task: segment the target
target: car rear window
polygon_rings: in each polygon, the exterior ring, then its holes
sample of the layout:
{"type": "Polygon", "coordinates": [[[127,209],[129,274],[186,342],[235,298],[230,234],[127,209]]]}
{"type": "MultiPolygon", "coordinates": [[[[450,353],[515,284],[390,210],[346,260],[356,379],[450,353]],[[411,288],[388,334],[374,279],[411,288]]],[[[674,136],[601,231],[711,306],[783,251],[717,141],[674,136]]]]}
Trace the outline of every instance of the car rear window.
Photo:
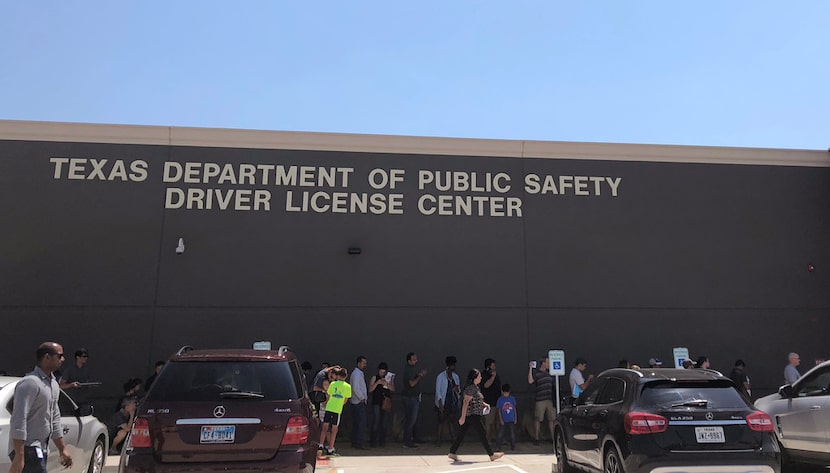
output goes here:
{"type": "Polygon", "coordinates": [[[167,365],[154,383],[146,398],[147,401],[217,401],[230,398],[240,399],[290,400],[299,398],[298,384],[292,373],[291,366],[286,362],[216,362],[195,361],[191,362],[172,362],[167,365]]]}
{"type": "Polygon", "coordinates": [[[647,383],[643,387],[640,398],[640,405],[666,408],[685,406],[692,407],[696,405],[712,409],[725,408],[746,408],[747,404],[729,381],[697,381],[693,382],[675,381],[664,381],[647,383]],[[705,400],[705,405],[696,402],[705,400]]]}

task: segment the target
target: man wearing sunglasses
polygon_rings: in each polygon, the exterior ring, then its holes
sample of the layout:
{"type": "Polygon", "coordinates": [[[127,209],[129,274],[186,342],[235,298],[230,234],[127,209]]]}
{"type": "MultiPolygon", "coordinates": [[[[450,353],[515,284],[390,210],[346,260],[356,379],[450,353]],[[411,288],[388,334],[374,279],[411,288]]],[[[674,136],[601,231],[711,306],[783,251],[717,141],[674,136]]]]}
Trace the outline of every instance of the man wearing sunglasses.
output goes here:
{"type": "Polygon", "coordinates": [[[72,398],[79,406],[88,403],[88,393],[89,385],[85,383],[90,382],[89,370],[87,364],[89,358],[89,354],[86,348],[81,348],[75,351],[75,361],[62,371],[58,382],[62,390],[69,391],[72,398]]]}
{"type": "Polygon", "coordinates": [[[14,397],[14,407],[11,418],[11,435],[13,443],[12,462],[8,473],[47,473],[46,467],[50,438],[57,447],[62,465],[67,468],[72,467],[72,459],[64,444],[59,405],[60,388],[54,374],[60,367],[64,360],[63,347],[55,342],[43,342],[36,351],[37,364],[32,372],[28,374],[15,386],[14,397]]]}

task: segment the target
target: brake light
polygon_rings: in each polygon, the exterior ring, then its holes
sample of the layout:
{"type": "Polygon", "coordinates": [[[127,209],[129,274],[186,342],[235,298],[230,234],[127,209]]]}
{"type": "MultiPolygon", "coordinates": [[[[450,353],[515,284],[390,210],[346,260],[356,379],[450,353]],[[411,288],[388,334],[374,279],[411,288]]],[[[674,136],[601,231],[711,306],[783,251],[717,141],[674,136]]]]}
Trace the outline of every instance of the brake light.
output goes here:
{"type": "Polygon", "coordinates": [[[746,417],[746,421],[751,430],[762,432],[773,432],[774,428],[772,420],[766,412],[756,411],[746,417]]]}
{"type": "Polygon", "coordinates": [[[131,446],[135,448],[148,448],[152,446],[149,433],[149,423],[147,419],[139,417],[135,419],[131,432],[130,441],[131,446]]]}
{"type": "Polygon", "coordinates": [[[624,424],[626,432],[632,435],[656,433],[665,432],[668,427],[668,420],[664,417],[656,414],[634,411],[626,414],[624,418],[624,424]]]}
{"type": "Polygon", "coordinates": [[[301,416],[294,416],[288,422],[282,442],[283,445],[289,445],[304,444],[307,442],[309,433],[309,425],[307,420],[301,416]]]}

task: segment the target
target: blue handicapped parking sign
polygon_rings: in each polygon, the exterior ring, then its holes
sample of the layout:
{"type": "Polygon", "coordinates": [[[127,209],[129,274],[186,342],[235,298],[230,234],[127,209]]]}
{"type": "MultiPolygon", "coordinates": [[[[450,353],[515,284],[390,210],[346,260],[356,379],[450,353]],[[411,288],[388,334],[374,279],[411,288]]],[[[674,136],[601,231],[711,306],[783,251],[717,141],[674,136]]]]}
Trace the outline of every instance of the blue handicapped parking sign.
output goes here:
{"type": "Polygon", "coordinates": [[[554,361],[553,364],[553,369],[555,370],[559,370],[562,368],[561,364],[562,363],[558,361],[554,361]]]}

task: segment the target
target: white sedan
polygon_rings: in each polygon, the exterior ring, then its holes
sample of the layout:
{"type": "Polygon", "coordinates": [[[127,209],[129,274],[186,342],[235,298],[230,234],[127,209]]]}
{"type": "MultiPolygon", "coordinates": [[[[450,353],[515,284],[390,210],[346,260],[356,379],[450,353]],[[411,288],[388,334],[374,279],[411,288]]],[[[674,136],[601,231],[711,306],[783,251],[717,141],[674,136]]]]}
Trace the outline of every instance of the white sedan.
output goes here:
{"type": "MultiPolygon", "coordinates": [[[[94,417],[90,406],[78,407],[65,392],[61,392],[59,402],[64,441],[73,459],[73,466],[67,469],[60,465],[60,459],[54,442],[50,446],[47,468],[50,473],[102,473],[109,440],[106,426],[94,417]]],[[[0,448],[0,473],[8,472],[11,461],[8,454],[13,448],[10,433],[10,422],[15,384],[22,379],[18,377],[0,376],[0,445],[7,448],[0,448]]]]}

